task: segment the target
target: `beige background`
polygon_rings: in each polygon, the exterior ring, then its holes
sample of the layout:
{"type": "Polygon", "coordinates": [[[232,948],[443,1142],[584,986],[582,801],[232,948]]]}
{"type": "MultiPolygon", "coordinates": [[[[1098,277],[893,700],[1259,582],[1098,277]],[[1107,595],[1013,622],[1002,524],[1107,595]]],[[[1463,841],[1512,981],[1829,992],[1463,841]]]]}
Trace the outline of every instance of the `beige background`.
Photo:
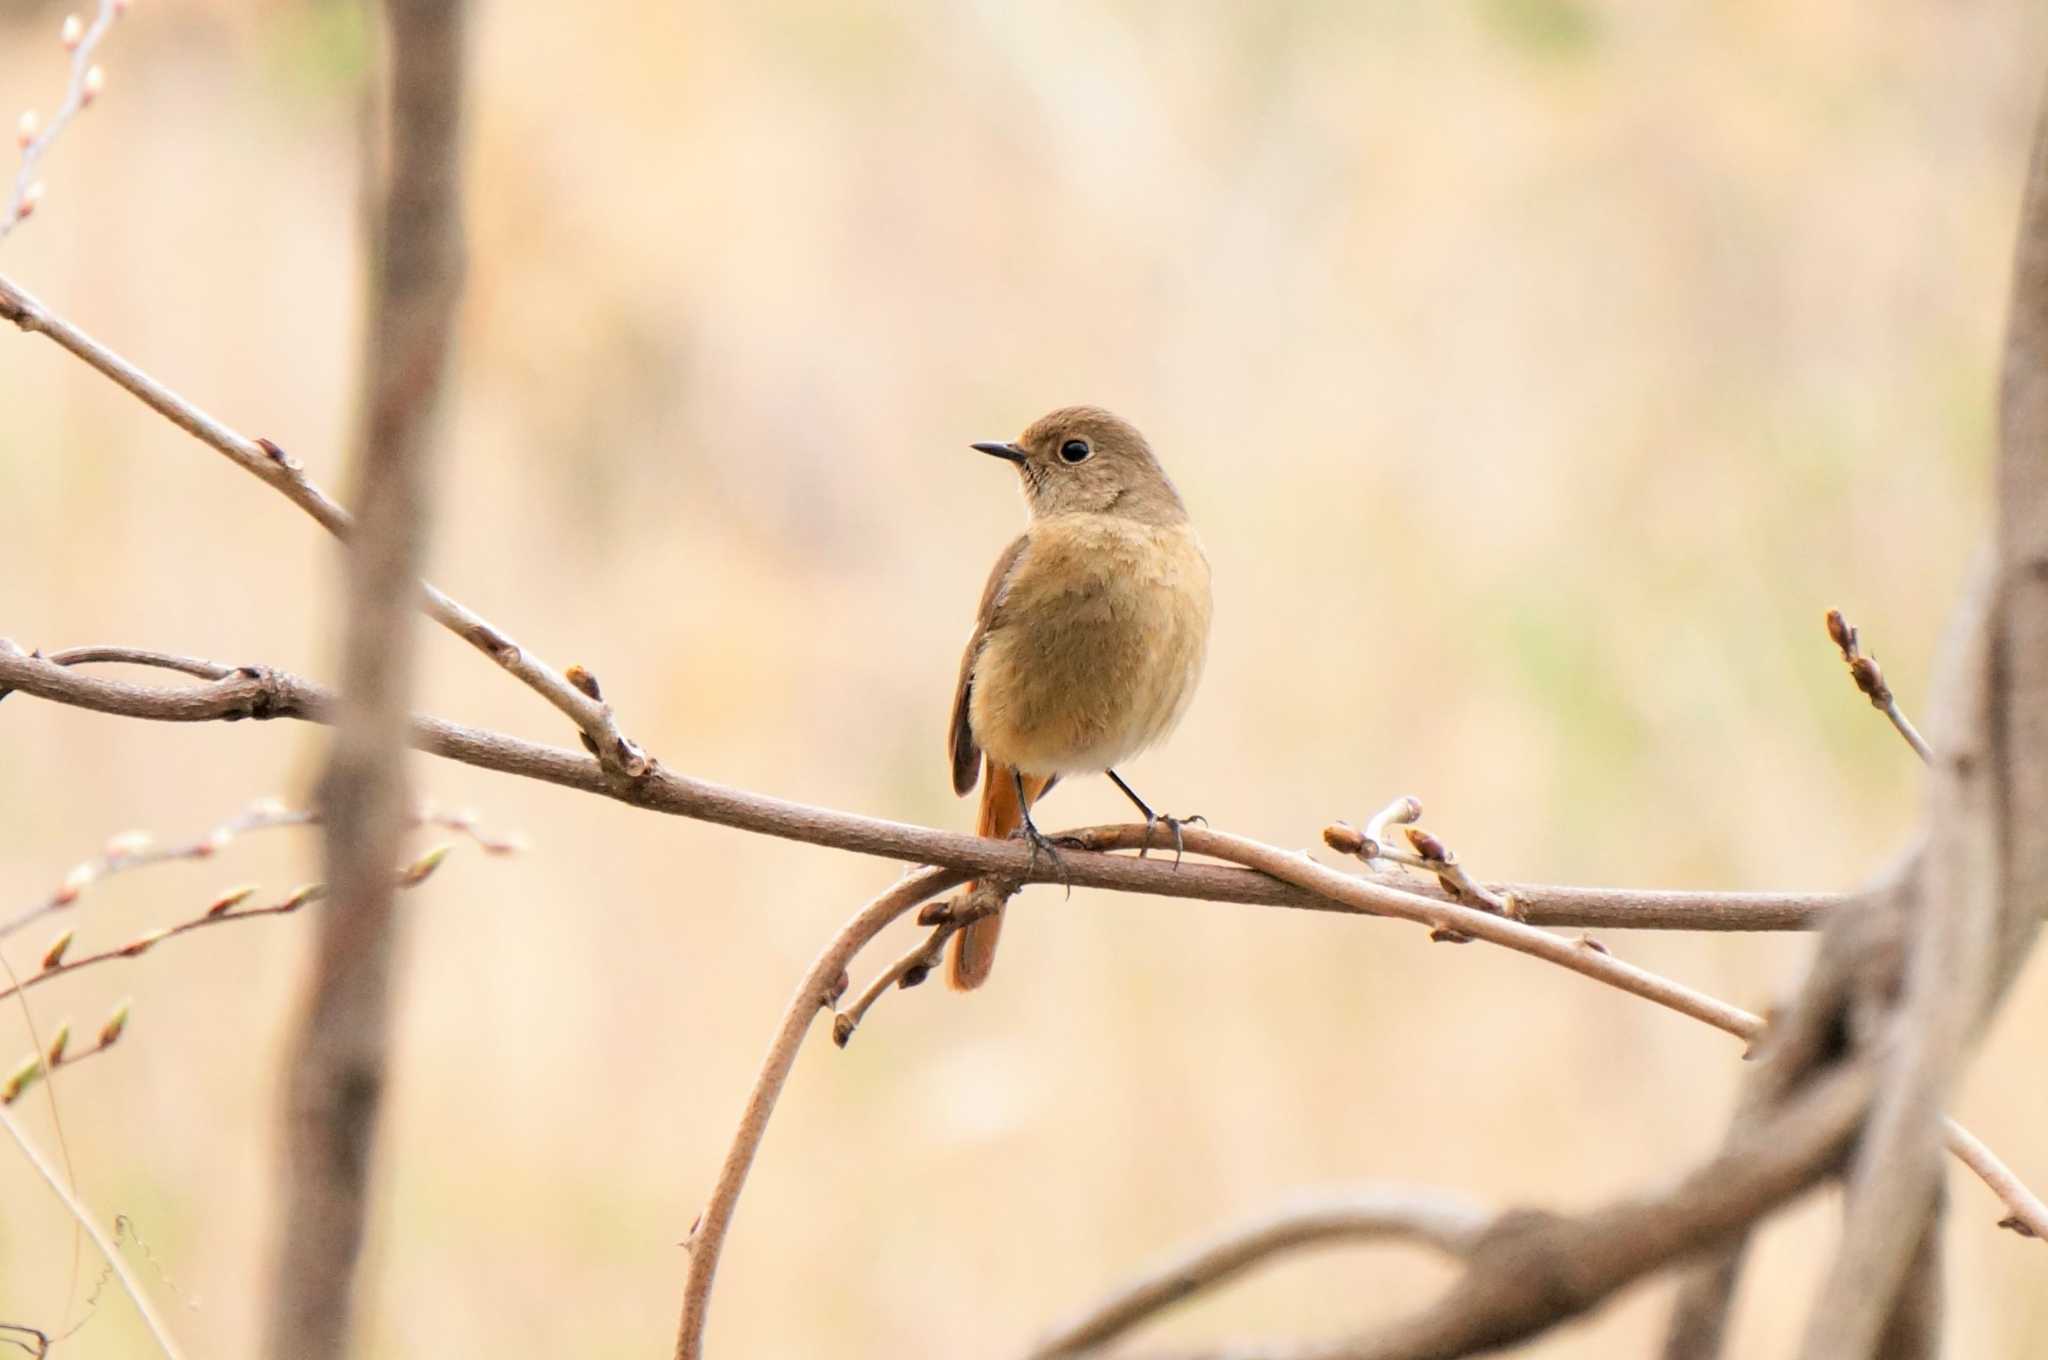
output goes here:
{"type": "MultiPolygon", "coordinates": [[[[842,808],[957,827],[941,744],[954,667],[984,571],[1023,514],[1009,473],[964,449],[1070,400],[1110,404],[1154,437],[1205,535],[1219,590],[1209,679],[1178,739],[1127,772],[1158,803],[1290,846],[1404,791],[1479,872],[1572,881],[1749,888],[1850,886],[1909,835],[1919,786],[1909,753],[1851,691],[1818,626],[1825,606],[1848,608],[1914,710],[1954,589],[1983,526],[2003,277],[2048,20],[2025,5],[1844,4],[877,5],[481,5],[476,22],[470,283],[433,555],[435,580],[558,664],[589,664],[650,749],[689,773],[842,808]]],[[[964,1002],[935,989],[889,998],[847,1053],[807,1049],[761,1156],[721,1276],[711,1342],[723,1356],[995,1354],[1186,1236],[1312,1186],[1387,1177],[1565,1209],[1657,1181],[1716,1143],[1740,1068],[1725,1036],[1530,961],[1389,924],[1035,889],[1016,907],[992,988],[964,1002]]],[[[666,1354],[690,1225],[778,1010],[811,953],[895,866],[651,816],[421,758],[419,788],[533,842],[515,862],[460,851],[406,907],[410,935],[364,1302],[365,1355],[666,1354]]],[[[352,4],[142,0],[107,47],[108,93],[50,160],[43,213],[0,247],[0,269],[207,407],[342,485],[355,323],[354,91],[371,45],[352,4]]],[[[44,647],[115,641],[332,674],[335,552],[291,507],[40,340],[0,342],[0,632],[44,647]]],[[[276,921],[210,933],[33,994],[43,1025],[136,999],[122,1048],[59,1077],[63,1125],[88,1199],[138,1224],[193,1355],[246,1355],[259,1335],[280,1053],[309,935],[276,921]]],[[[302,799],[322,740],[299,726],[172,730],[15,701],[0,706],[0,911],[35,898],[113,831],[192,835],[261,793],[302,799]]],[[[1395,1315],[1446,1274],[1404,1251],[1328,1251],[1176,1314],[1155,1338],[1315,1334],[1395,1315]]],[[[2015,1356],[2048,1346],[2048,1255],[1993,1226],[1995,1203],[1952,1176],[1953,1354],[2015,1356]]],[[[94,891],[75,918],[83,942],[115,943],[246,879],[278,892],[316,872],[314,839],[287,831],[94,891]]],[[[2038,960],[2001,1018],[1958,1111],[2039,1186],[2048,1180],[2048,1094],[2038,1081],[2048,988],[2038,960]]],[[[0,1318],[58,1325],[74,1263],[67,1220],[12,1152],[0,1156],[0,1318]]],[[[1768,1233],[1744,1288],[1736,1355],[1783,1353],[1831,1243],[1832,1216],[1814,1203],[1768,1233]]],[[[1617,953],[1753,1007],[1798,975],[1807,941],[1609,936],[1617,953]]],[[[562,743],[568,726],[457,642],[423,640],[432,710],[562,743]]],[[[0,18],[0,106],[54,103],[61,6],[12,4],[0,18]]],[[[1660,1284],[1531,1349],[1539,1356],[1641,1356],[1664,1313],[1660,1284]]],[[[126,1305],[110,1298],[68,1353],[137,1354],[126,1305]]],[[[1049,825],[1118,816],[1101,780],[1056,795],[1049,825]]],[[[10,1009],[0,1057],[29,1047],[10,1009]]],[[[44,1103],[16,1107],[52,1142],[44,1103]]]]}

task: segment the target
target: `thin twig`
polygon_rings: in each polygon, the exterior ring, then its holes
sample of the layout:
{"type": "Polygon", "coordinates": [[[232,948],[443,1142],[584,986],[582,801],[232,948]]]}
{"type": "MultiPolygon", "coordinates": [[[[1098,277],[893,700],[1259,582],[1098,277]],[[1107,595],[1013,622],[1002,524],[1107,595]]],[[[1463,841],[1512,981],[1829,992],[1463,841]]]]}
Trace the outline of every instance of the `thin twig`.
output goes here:
{"type": "Polygon", "coordinates": [[[696,1360],[700,1356],[713,1279],[734,1210],[765,1129],[814,1016],[836,1004],[847,968],[854,956],[886,926],[927,899],[965,880],[966,873],[955,869],[925,868],[901,879],[867,905],[826,945],[796,988],[761,1067],[732,1142],[706,1204],[685,1241],[689,1262],[676,1350],[677,1360],[696,1360]]]}
{"type": "Polygon", "coordinates": [[[1195,1294],[1217,1286],[1270,1259],[1302,1248],[1335,1242],[1401,1241],[1418,1243],[1459,1259],[1471,1253],[1492,1215],[1446,1194],[1394,1187],[1377,1187],[1313,1196],[1231,1228],[1180,1253],[1108,1294],[1053,1329],[1028,1351],[1029,1360],[1048,1360],[1081,1354],[1108,1343],[1148,1319],[1195,1294]]]}
{"type": "Polygon", "coordinates": [[[879,973],[857,996],[852,1004],[835,1010],[833,1021],[833,1039],[836,1046],[845,1048],[869,1011],[882,995],[893,988],[905,989],[921,985],[942,960],[944,945],[966,922],[947,920],[933,927],[926,938],[879,973]]]}
{"type": "Polygon", "coordinates": [[[1839,609],[1829,609],[1825,616],[1826,630],[1839,649],[1853,681],[1873,706],[1883,713],[1924,763],[1930,763],[1934,760],[1933,750],[1904,713],[1875,658],[1861,652],[1859,631],[1850,624],[1839,609]]]}
{"type": "MultiPolygon", "coordinates": [[[[350,531],[351,516],[307,476],[302,466],[273,441],[252,439],[223,424],[53,312],[10,280],[0,275],[0,318],[28,332],[45,335],[181,428],[285,496],[336,537],[345,539],[350,531]]],[[[632,780],[644,776],[652,764],[642,750],[620,731],[610,705],[586,692],[491,623],[430,584],[421,583],[427,614],[530,687],[574,722],[609,772],[632,780]]]]}
{"type": "MultiPolygon", "coordinates": [[[[223,821],[199,838],[177,843],[155,844],[142,832],[124,832],[111,837],[100,855],[73,866],[50,895],[0,923],[0,939],[5,939],[37,921],[76,904],[87,887],[112,876],[166,862],[210,859],[242,835],[259,830],[320,825],[322,815],[315,809],[293,810],[274,798],[259,799],[242,812],[223,821]]],[[[518,838],[492,835],[473,812],[443,812],[424,806],[413,813],[412,826],[444,828],[469,837],[488,855],[513,854],[523,847],[518,838]]]]}
{"type": "MultiPolygon", "coordinates": [[[[323,884],[309,883],[293,890],[286,897],[270,905],[249,908],[240,905],[254,890],[240,887],[216,898],[200,915],[142,933],[123,944],[94,953],[73,957],[65,953],[16,985],[0,987],[0,1001],[86,967],[142,956],[163,941],[210,927],[259,918],[294,914],[306,905],[326,898],[327,890],[323,884]]],[[[394,887],[401,890],[415,888],[429,877],[445,855],[448,846],[435,847],[393,876],[394,887]]]]}
{"type": "MultiPolygon", "coordinates": [[[[1057,875],[1022,844],[839,812],[718,785],[658,765],[643,779],[624,786],[609,778],[596,761],[578,753],[428,716],[414,719],[414,746],[438,756],[481,768],[596,794],[644,809],[901,862],[937,864],[1020,881],[1049,881],[1057,875]]],[[[152,721],[193,722],[283,718],[329,722],[334,695],[323,686],[282,671],[256,666],[233,668],[223,680],[164,690],[93,677],[21,651],[0,637],[0,687],[72,707],[152,721]]],[[[1852,897],[1834,893],[1729,893],[1493,883],[1488,888],[1514,897],[1527,924],[1577,928],[1742,931],[1810,930],[1852,897]]],[[[1183,865],[1076,851],[1061,855],[1071,884],[1186,898],[1326,911],[1339,909],[1317,896],[1261,874],[1189,861],[1183,865]]],[[[1125,843],[1106,831],[1077,833],[1097,849],[1140,848],[1142,840],[1125,843]]],[[[1369,880],[1430,895],[1442,890],[1392,876],[1369,880]]]]}
{"type": "Polygon", "coordinates": [[[66,95],[55,112],[39,132],[33,131],[33,115],[23,115],[22,132],[28,137],[21,149],[21,161],[5,208],[0,210],[0,240],[4,238],[34,211],[43,186],[35,176],[37,165],[71,121],[98,96],[104,78],[92,59],[96,49],[117,18],[127,10],[127,0],[101,0],[93,22],[78,30],[76,18],[68,15],[62,35],[70,53],[70,72],[66,95]]]}
{"type": "Polygon", "coordinates": [[[0,1106],[0,1127],[5,1127],[25,1157],[67,1209],[75,1221],[90,1237],[142,1318],[156,1345],[169,1360],[182,1360],[182,1353],[144,1291],[111,1241],[21,1128],[9,1111],[0,1106]]]}
{"type": "Polygon", "coordinates": [[[871,980],[851,1005],[835,1009],[832,1036],[837,1047],[845,1048],[873,1005],[891,988],[908,989],[921,985],[942,960],[944,947],[954,934],[973,921],[995,913],[1019,890],[1017,884],[987,879],[960,898],[932,904],[919,914],[918,924],[931,927],[927,937],[871,980]]]}

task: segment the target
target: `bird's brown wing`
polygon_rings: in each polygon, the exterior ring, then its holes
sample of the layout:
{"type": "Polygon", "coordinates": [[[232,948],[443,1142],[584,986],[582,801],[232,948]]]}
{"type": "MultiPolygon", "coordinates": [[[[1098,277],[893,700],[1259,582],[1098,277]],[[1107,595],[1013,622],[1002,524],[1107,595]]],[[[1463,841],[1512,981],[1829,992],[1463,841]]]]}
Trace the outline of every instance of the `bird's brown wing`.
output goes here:
{"type": "Polygon", "coordinates": [[[955,793],[963,797],[974,789],[980,769],[980,751],[971,728],[970,711],[975,665],[988,632],[994,625],[1009,582],[1029,544],[1029,532],[1014,540],[998,558],[988,578],[979,604],[976,625],[963,653],[949,727],[949,747],[955,793]]]}

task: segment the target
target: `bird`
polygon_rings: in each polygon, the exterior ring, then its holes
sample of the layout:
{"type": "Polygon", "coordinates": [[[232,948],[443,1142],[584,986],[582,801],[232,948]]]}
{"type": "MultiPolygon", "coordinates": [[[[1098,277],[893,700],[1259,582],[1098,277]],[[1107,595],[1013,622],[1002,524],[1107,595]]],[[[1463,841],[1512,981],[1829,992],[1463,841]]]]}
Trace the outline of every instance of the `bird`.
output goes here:
{"type": "MultiPolygon", "coordinates": [[[[947,739],[954,790],[964,798],[980,783],[978,834],[1001,838],[1023,835],[1037,852],[1057,854],[1033,821],[1032,808],[1061,778],[1105,773],[1153,826],[1164,820],[1179,844],[1182,819],[1157,815],[1115,769],[1174,729],[1193,698],[1204,664],[1212,613],[1211,569],[1182,500],[1145,437],[1129,422],[1097,406],[1068,406],[1038,418],[1014,441],[972,443],[971,448],[1015,465],[1029,512],[1029,526],[999,555],[987,580],[959,670],[947,739]]],[[[947,978],[954,990],[972,990],[988,980],[1002,923],[1000,908],[956,931],[947,978]]]]}

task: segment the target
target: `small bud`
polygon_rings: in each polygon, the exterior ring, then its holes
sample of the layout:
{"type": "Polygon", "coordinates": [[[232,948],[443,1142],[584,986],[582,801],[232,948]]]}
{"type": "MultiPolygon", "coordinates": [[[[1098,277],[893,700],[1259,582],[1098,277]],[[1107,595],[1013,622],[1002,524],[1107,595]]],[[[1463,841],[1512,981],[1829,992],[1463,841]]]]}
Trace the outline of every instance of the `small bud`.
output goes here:
{"type": "Polygon", "coordinates": [[[1434,863],[1449,863],[1451,859],[1448,849],[1435,835],[1418,827],[1410,827],[1406,832],[1407,837],[1417,853],[1427,860],[1434,863]]]}
{"type": "Polygon", "coordinates": [[[1839,609],[1831,609],[1826,612],[1825,620],[1828,636],[1843,653],[1846,659],[1854,653],[1856,645],[1855,631],[1848,625],[1845,617],[1839,609]]]}
{"type": "Polygon", "coordinates": [[[147,932],[117,950],[119,957],[132,958],[141,955],[172,932],[167,928],[161,928],[147,932]]]}
{"type": "Polygon", "coordinates": [[[89,106],[103,90],[105,85],[105,75],[102,67],[96,64],[87,70],[82,93],[81,106],[89,106]]]}
{"type": "Polygon", "coordinates": [[[1323,835],[1324,843],[1331,849],[1343,854],[1359,855],[1369,843],[1366,837],[1355,828],[1344,822],[1338,822],[1324,828],[1323,835]]]}
{"type": "Polygon", "coordinates": [[[67,906],[76,900],[84,888],[92,882],[96,875],[94,868],[90,863],[83,863],[73,867],[53,896],[52,903],[56,906],[67,906]]]}
{"type": "Polygon", "coordinates": [[[1602,943],[1589,935],[1582,934],[1576,943],[1581,947],[1603,955],[1610,955],[1611,951],[1602,943]]]}
{"type": "Polygon", "coordinates": [[[1432,942],[1459,944],[1464,944],[1472,942],[1472,937],[1447,926],[1439,926],[1432,929],[1429,937],[1432,942]]]}
{"type": "Polygon", "coordinates": [[[1875,660],[1869,657],[1858,655],[1849,664],[1851,675],[1858,687],[1871,701],[1874,706],[1884,708],[1892,702],[1893,696],[1875,660]]]}
{"type": "Polygon", "coordinates": [[[328,892],[324,884],[315,882],[301,885],[293,890],[284,901],[278,904],[277,911],[288,912],[294,911],[310,902],[324,899],[328,892]]]}
{"type": "Polygon", "coordinates": [[[280,797],[268,795],[252,801],[246,813],[253,819],[272,820],[283,818],[289,815],[287,804],[280,797]]]}
{"type": "Polygon", "coordinates": [[[246,884],[230,889],[214,899],[205,910],[204,917],[210,919],[220,917],[247,900],[257,891],[257,884],[246,884]]]}
{"type": "Polygon", "coordinates": [[[67,1020],[60,1023],[51,1038],[46,1051],[47,1062],[52,1067],[62,1064],[71,1036],[71,1023],[67,1020]]]}
{"type": "Polygon", "coordinates": [[[105,846],[105,855],[112,860],[125,859],[142,853],[150,847],[153,839],[147,831],[132,830],[112,836],[105,846]]]}
{"type": "Polygon", "coordinates": [[[9,1075],[4,1084],[0,1084],[0,1105],[11,1104],[43,1073],[43,1060],[41,1054],[34,1054],[23,1060],[9,1075]]]}
{"type": "Polygon", "coordinates": [[[928,979],[932,966],[921,961],[906,968],[899,981],[899,989],[909,989],[920,985],[928,979]]]}
{"type": "Polygon", "coordinates": [[[121,1037],[129,1020],[131,1011],[131,1001],[125,998],[114,1010],[103,1024],[97,1036],[98,1047],[104,1048],[112,1045],[121,1037]]]}
{"type": "Polygon", "coordinates": [[[834,1007],[850,987],[850,976],[845,968],[841,968],[828,987],[823,1003],[827,1007],[834,1007]]]}
{"type": "Polygon", "coordinates": [[[914,922],[921,927],[933,927],[944,923],[951,919],[954,904],[952,898],[942,898],[924,904],[920,909],[914,922]]]}
{"type": "Polygon", "coordinates": [[[58,968],[75,937],[75,930],[65,930],[54,939],[43,955],[41,962],[41,970],[46,971],[58,968]]]}
{"type": "Polygon", "coordinates": [[[453,849],[452,843],[443,843],[433,847],[402,870],[398,882],[400,888],[416,887],[432,875],[453,849]]]}
{"type": "Polygon", "coordinates": [[[565,678],[580,691],[593,700],[602,701],[601,690],[596,677],[581,665],[571,665],[565,673],[565,678]]]}
{"type": "Polygon", "coordinates": [[[834,1016],[833,1029],[833,1041],[836,1047],[843,1049],[847,1046],[854,1032],[856,1025],[852,1017],[844,1014],[838,1014],[834,1016]]]}
{"type": "Polygon", "coordinates": [[[69,14],[63,20],[60,35],[61,43],[67,51],[75,51],[82,41],[84,34],[84,25],[77,14],[69,14]]]}
{"type": "Polygon", "coordinates": [[[2039,1235],[2026,1223],[2016,1215],[2011,1215],[1999,1220],[1996,1226],[2001,1229],[2011,1230],[2023,1238],[2034,1238],[2039,1235]]]}
{"type": "Polygon", "coordinates": [[[40,119],[33,109],[24,111],[19,117],[16,127],[18,147],[25,150],[33,143],[40,127],[40,119]]]}

